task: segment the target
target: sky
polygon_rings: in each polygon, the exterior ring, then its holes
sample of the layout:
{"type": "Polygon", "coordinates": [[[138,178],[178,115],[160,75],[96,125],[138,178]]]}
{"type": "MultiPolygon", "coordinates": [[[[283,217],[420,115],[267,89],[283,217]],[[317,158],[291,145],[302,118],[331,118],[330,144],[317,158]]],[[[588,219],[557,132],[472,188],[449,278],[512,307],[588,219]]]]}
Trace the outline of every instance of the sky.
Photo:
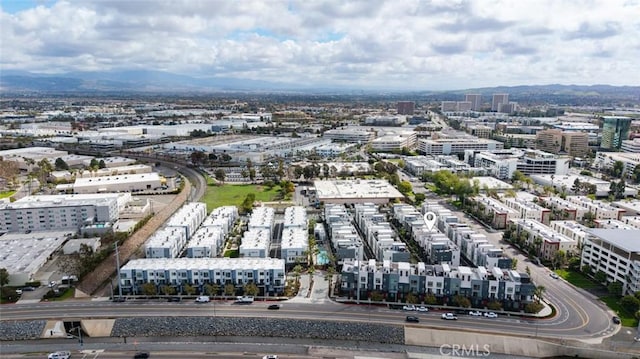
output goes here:
{"type": "Polygon", "coordinates": [[[310,86],[420,90],[447,90],[497,86],[549,84],[581,84],[640,85],[640,0],[366,0],[360,1],[338,0],[261,0],[0,0],[0,70],[22,70],[37,73],[60,73],[90,71],[155,70],[201,78],[220,77],[280,82],[310,86]]]}

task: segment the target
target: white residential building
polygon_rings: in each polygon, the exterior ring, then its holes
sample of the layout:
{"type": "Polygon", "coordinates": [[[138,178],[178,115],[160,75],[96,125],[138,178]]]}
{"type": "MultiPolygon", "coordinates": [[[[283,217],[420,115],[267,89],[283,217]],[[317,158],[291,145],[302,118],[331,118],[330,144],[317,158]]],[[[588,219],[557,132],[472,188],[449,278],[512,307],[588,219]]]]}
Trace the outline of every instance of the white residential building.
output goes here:
{"type": "Polygon", "coordinates": [[[536,255],[547,260],[552,260],[557,251],[562,250],[566,253],[578,253],[577,246],[577,241],[565,235],[559,233],[555,231],[548,226],[536,220],[524,219],[511,220],[512,225],[516,228],[517,234],[526,233],[527,237],[526,244],[536,246],[536,242],[540,240],[536,255]]]}
{"type": "Polygon", "coordinates": [[[307,257],[309,248],[308,237],[308,230],[298,227],[286,227],[283,229],[280,249],[281,247],[281,256],[287,266],[298,263],[307,263],[307,257]]]}
{"type": "Polygon", "coordinates": [[[187,241],[186,233],[183,229],[175,227],[165,227],[155,232],[146,242],[144,246],[145,248],[145,258],[176,258],[179,256],[187,241]]]}
{"type": "Polygon", "coordinates": [[[640,240],[640,230],[608,229],[590,229],[590,235],[586,239],[581,258],[581,267],[588,265],[594,274],[602,270],[607,276],[607,282],[619,282],[623,284],[623,295],[637,293],[640,289],[640,240]]]}
{"type": "Polygon", "coordinates": [[[605,219],[620,219],[626,212],[625,210],[620,208],[614,207],[607,202],[602,201],[598,200],[593,200],[588,197],[584,196],[567,196],[566,199],[570,202],[576,204],[578,207],[588,211],[594,214],[596,219],[600,220],[605,219]]]}
{"type": "Polygon", "coordinates": [[[572,239],[577,242],[577,247],[580,248],[583,246],[585,239],[588,235],[589,228],[575,221],[571,220],[559,220],[555,221],[551,221],[550,227],[555,231],[572,239]]]}
{"type": "Polygon", "coordinates": [[[255,229],[250,229],[244,232],[241,244],[239,250],[240,257],[256,257],[263,258],[270,257],[269,253],[271,238],[271,230],[264,228],[253,228],[255,229]]]}
{"type": "Polygon", "coordinates": [[[219,228],[223,233],[225,235],[229,233],[238,217],[238,210],[236,206],[224,206],[213,209],[211,213],[207,216],[203,222],[202,221],[201,227],[212,227],[219,228]]]}
{"type": "Polygon", "coordinates": [[[266,230],[270,233],[273,231],[274,222],[274,218],[275,212],[273,208],[269,207],[262,206],[253,209],[251,216],[248,223],[248,230],[254,229],[259,230],[261,229],[266,230]]]}
{"type": "Polygon", "coordinates": [[[192,202],[184,205],[177,211],[173,214],[165,224],[166,227],[175,227],[185,231],[185,236],[188,240],[198,228],[207,216],[207,211],[206,204],[201,202],[192,202]]]}
{"type": "Polygon", "coordinates": [[[519,218],[539,221],[543,223],[548,224],[550,220],[551,211],[525,198],[517,197],[503,197],[502,200],[507,207],[517,212],[519,216],[519,218]]]}
{"type": "Polygon", "coordinates": [[[209,226],[201,226],[193,235],[186,245],[186,257],[193,258],[206,258],[219,256],[222,252],[224,244],[224,234],[221,228],[209,226]]]}

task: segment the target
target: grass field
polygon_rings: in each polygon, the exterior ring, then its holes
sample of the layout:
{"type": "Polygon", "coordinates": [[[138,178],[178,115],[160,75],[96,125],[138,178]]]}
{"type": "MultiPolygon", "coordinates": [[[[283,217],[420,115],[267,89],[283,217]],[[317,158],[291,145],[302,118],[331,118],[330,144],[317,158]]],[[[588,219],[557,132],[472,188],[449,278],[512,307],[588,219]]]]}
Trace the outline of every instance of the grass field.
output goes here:
{"type": "Polygon", "coordinates": [[[0,199],[7,198],[12,196],[17,192],[15,191],[3,191],[1,192],[0,193],[0,199]]]}
{"type": "Polygon", "coordinates": [[[599,285],[595,283],[590,279],[581,273],[561,269],[555,271],[558,275],[569,282],[577,287],[586,289],[597,288],[599,285]]]}
{"type": "Polygon", "coordinates": [[[208,211],[210,211],[215,208],[229,205],[240,206],[249,193],[254,193],[256,197],[256,201],[274,201],[279,194],[280,186],[275,186],[270,190],[261,185],[247,184],[249,185],[237,185],[227,184],[219,186],[209,182],[207,190],[201,201],[206,202],[208,211]]]}
{"type": "Polygon", "coordinates": [[[638,327],[638,321],[634,318],[633,314],[628,312],[623,309],[619,302],[620,298],[610,295],[601,297],[600,298],[608,307],[614,311],[621,320],[621,324],[626,327],[638,327]]]}

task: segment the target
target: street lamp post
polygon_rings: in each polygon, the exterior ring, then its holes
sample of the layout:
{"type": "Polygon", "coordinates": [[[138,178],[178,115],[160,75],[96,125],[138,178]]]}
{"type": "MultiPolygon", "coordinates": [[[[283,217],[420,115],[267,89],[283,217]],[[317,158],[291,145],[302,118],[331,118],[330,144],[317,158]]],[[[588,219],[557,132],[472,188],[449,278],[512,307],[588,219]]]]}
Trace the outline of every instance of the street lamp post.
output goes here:
{"type": "Polygon", "coordinates": [[[122,287],[120,281],[121,276],[120,271],[120,262],[119,257],[118,244],[116,240],[115,245],[116,263],[117,275],[118,279],[117,280],[118,290],[119,296],[121,299],[122,295],[122,287]]]}

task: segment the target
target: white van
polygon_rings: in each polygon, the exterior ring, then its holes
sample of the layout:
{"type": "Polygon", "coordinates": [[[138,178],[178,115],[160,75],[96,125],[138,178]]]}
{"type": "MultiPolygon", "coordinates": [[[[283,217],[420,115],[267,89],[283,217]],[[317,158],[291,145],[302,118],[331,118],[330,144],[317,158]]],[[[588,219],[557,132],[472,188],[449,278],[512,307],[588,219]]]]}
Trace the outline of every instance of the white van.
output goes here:
{"type": "Polygon", "coordinates": [[[55,352],[48,354],[48,359],[69,359],[71,356],[70,352],[66,351],[57,351],[59,352],[55,352]]]}
{"type": "Polygon", "coordinates": [[[210,302],[210,300],[209,296],[198,296],[195,301],[197,303],[206,303],[210,302]]]}

